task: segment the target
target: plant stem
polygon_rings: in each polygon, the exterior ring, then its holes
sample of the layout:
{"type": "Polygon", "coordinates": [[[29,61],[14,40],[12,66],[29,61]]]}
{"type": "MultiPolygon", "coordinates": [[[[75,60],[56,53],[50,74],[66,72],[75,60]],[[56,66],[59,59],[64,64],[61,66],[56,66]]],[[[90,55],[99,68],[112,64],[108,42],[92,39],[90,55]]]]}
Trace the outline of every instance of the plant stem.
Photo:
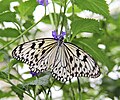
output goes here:
{"type": "Polygon", "coordinates": [[[61,34],[63,29],[65,17],[65,14],[67,6],[66,3],[68,1],[65,0],[64,11],[62,16],[63,20],[62,18],[62,23],[60,33],[61,34]]]}
{"type": "Polygon", "coordinates": [[[82,100],[82,97],[80,84],[80,80],[77,76],[78,83],[78,87],[79,95],[79,100],[82,100]]]}
{"type": "Polygon", "coordinates": [[[72,99],[75,100],[75,94],[73,88],[71,81],[72,80],[69,80],[70,84],[70,86],[72,94],[72,99]]]}
{"type": "Polygon", "coordinates": [[[30,30],[40,22],[41,20],[38,21],[38,22],[34,24],[22,33],[16,38],[5,45],[0,49],[1,50],[2,50],[6,47],[8,46],[14,42],[18,39],[20,38],[30,30]]]}
{"type": "Polygon", "coordinates": [[[54,2],[52,2],[53,6],[54,14],[54,18],[55,22],[54,20],[55,28],[56,32],[58,30],[57,23],[58,25],[57,19],[58,21],[56,12],[55,8],[55,6],[54,2]]]}
{"type": "Polygon", "coordinates": [[[24,91],[20,88],[16,86],[8,79],[6,79],[6,82],[12,85],[13,86],[14,86],[19,89],[19,90],[24,92],[24,93],[28,95],[32,98],[35,99],[32,97],[33,96],[28,93],[24,91]]]}

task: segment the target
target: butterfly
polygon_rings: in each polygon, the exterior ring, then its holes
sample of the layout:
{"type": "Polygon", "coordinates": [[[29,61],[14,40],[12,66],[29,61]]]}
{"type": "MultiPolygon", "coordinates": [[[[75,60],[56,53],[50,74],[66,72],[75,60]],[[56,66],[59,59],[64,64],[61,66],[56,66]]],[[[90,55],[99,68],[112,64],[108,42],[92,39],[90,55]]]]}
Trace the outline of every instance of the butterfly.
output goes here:
{"type": "Polygon", "coordinates": [[[88,54],[83,50],[74,44],[73,44],[69,42],[64,42],[64,37],[66,34],[67,33],[63,32],[59,35],[56,34],[56,31],[53,31],[52,34],[54,38],[42,38],[34,40],[29,41],[19,45],[12,51],[12,57],[23,62],[29,65],[30,66],[29,69],[33,72],[37,74],[41,73],[45,71],[49,71],[51,72],[53,77],[58,80],[62,82],[65,82],[70,80],[74,77],[81,77],[79,76],[87,77],[96,78],[100,76],[100,69],[94,59],[88,54]]]}

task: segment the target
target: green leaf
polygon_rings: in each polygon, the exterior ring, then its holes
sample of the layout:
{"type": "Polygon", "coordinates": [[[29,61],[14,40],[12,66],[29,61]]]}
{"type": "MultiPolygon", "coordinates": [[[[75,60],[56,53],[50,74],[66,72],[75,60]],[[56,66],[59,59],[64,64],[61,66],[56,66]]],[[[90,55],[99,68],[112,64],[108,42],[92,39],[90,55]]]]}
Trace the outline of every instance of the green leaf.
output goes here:
{"type": "MultiPolygon", "coordinates": [[[[1,61],[5,62],[4,61],[7,63],[7,61],[11,60],[10,59],[8,53],[9,52],[5,50],[1,50],[0,53],[1,61]]],[[[4,67],[6,65],[5,63],[4,67]]]]}
{"type": "Polygon", "coordinates": [[[11,60],[8,65],[9,65],[9,68],[13,67],[15,64],[18,64],[18,60],[14,59],[15,60],[11,60]]]}
{"type": "Polygon", "coordinates": [[[43,86],[47,85],[49,81],[50,75],[46,75],[37,79],[34,77],[30,78],[26,80],[25,79],[25,84],[23,85],[43,85],[43,86]]]}
{"type": "Polygon", "coordinates": [[[20,99],[21,100],[23,100],[23,96],[24,98],[23,94],[25,90],[23,86],[20,84],[19,83],[16,87],[15,85],[11,87],[12,91],[13,91],[17,94],[20,99]]]}
{"type": "Polygon", "coordinates": [[[7,11],[10,11],[10,3],[15,1],[16,2],[21,2],[21,0],[16,0],[18,1],[14,0],[0,0],[0,13],[7,11]]]}
{"type": "Polygon", "coordinates": [[[26,21],[24,24],[24,26],[26,29],[33,25],[30,21],[26,21]]]}
{"type": "Polygon", "coordinates": [[[0,62],[3,62],[4,60],[4,55],[1,51],[0,53],[0,62]]]}
{"type": "Polygon", "coordinates": [[[7,73],[6,73],[2,71],[0,71],[0,79],[8,79],[8,77],[7,73]]]}
{"type": "Polygon", "coordinates": [[[22,2],[18,8],[18,9],[20,13],[21,17],[25,18],[25,17],[33,14],[33,12],[35,9],[37,5],[37,2],[34,0],[28,0],[30,1],[22,2]]]}
{"type": "Polygon", "coordinates": [[[5,22],[18,22],[16,20],[16,16],[14,12],[7,12],[0,14],[0,23],[5,22]]]}
{"type": "MultiPolygon", "coordinates": [[[[43,22],[47,24],[51,24],[50,17],[51,16],[48,15],[44,16],[41,20],[41,22],[43,22]]],[[[52,16],[54,15],[52,14],[51,14],[52,16]]]]}
{"type": "MultiPolygon", "coordinates": [[[[53,0],[53,2],[58,4],[59,5],[64,6],[65,4],[65,0],[53,0]]],[[[69,0],[67,0],[67,1],[68,1],[69,0]]]]}
{"type": "Polygon", "coordinates": [[[105,53],[106,52],[101,51],[98,47],[98,45],[96,39],[90,38],[92,39],[85,38],[81,38],[79,39],[74,39],[73,41],[75,45],[76,43],[79,47],[83,46],[83,49],[89,53],[91,54],[89,55],[92,55],[95,59],[99,61],[103,64],[107,66],[110,71],[111,71],[114,65],[115,64],[111,61],[110,60],[105,53]]]}
{"type": "Polygon", "coordinates": [[[52,18],[55,19],[55,15],[57,20],[59,15],[56,13],[51,13],[48,15],[44,16],[41,20],[41,22],[43,22],[47,24],[51,24],[50,17],[54,17],[52,18]]]}
{"type": "Polygon", "coordinates": [[[10,41],[5,41],[4,39],[0,38],[0,45],[4,45],[8,43],[10,41]]]}
{"type": "MultiPolygon", "coordinates": [[[[79,13],[81,12],[81,8],[80,10],[75,4],[74,7],[74,12],[79,13]]],[[[72,13],[72,6],[68,8],[67,13],[72,13]]]]}
{"type": "Polygon", "coordinates": [[[75,3],[80,9],[85,10],[89,10],[98,14],[100,14],[107,18],[110,17],[109,14],[108,5],[107,5],[105,0],[75,0],[75,3]]]}
{"type": "Polygon", "coordinates": [[[95,33],[99,33],[100,32],[99,29],[99,22],[97,20],[91,19],[78,18],[74,18],[74,20],[71,24],[71,28],[73,32],[72,40],[78,33],[82,32],[86,32],[95,33]]]}
{"type": "Polygon", "coordinates": [[[0,99],[3,98],[7,97],[6,98],[13,96],[15,96],[10,92],[12,91],[6,92],[4,92],[0,90],[0,99]]]}
{"type": "Polygon", "coordinates": [[[0,71],[0,79],[6,80],[11,79],[15,79],[20,80],[18,78],[13,75],[9,73],[8,74],[8,70],[7,72],[3,71],[0,71]]]}
{"type": "Polygon", "coordinates": [[[0,9],[0,13],[4,12],[5,11],[9,10],[10,3],[9,0],[8,1],[2,0],[0,0],[0,5],[1,5],[0,9]]]}
{"type": "Polygon", "coordinates": [[[113,98],[113,100],[115,95],[118,99],[120,95],[120,82],[119,78],[116,80],[114,80],[108,77],[104,77],[102,81],[103,81],[101,85],[101,86],[105,91],[108,95],[108,97],[113,98]]]}
{"type": "Polygon", "coordinates": [[[19,36],[20,34],[18,30],[11,28],[7,28],[3,30],[1,28],[0,31],[0,36],[3,37],[9,37],[13,38],[19,36]]]}

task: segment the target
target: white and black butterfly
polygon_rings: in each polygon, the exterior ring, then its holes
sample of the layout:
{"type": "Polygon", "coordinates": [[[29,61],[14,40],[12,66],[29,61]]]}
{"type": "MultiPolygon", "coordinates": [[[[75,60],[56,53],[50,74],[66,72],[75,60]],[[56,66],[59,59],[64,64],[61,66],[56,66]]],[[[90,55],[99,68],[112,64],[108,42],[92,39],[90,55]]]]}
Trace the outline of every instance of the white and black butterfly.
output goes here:
{"type": "Polygon", "coordinates": [[[12,53],[12,56],[18,60],[19,60],[28,64],[31,71],[38,74],[39,73],[49,70],[52,74],[54,78],[63,82],[65,82],[73,78],[73,77],[77,77],[81,76],[95,78],[99,76],[100,76],[100,70],[97,64],[91,56],[87,54],[87,53],[77,46],[71,43],[63,41],[65,33],[63,31],[61,35],[56,35],[56,33],[54,30],[53,34],[54,38],[42,38],[34,40],[21,44],[14,49],[12,53]]]}

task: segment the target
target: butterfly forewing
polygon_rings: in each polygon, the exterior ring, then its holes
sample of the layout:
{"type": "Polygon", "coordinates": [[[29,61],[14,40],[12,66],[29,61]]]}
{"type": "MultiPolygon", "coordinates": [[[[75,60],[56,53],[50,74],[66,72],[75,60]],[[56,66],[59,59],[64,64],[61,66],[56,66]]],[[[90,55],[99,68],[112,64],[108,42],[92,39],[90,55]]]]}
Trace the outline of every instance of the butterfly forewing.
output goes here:
{"type": "Polygon", "coordinates": [[[45,70],[46,70],[51,66],[54,59],[55,58],[54,55],[53,55],[56,48],[54,47],[57,47],[57,43],[54,39],[50,38],[44,38],[42,39],[38,39],[27,42],[24,43],[18,46],[13,50],[12,55],[12,56],[18,60],[22,60],[21,61],[26,63],[30,65],[30,70],[37,73],[42,72],[45,70]]]}

